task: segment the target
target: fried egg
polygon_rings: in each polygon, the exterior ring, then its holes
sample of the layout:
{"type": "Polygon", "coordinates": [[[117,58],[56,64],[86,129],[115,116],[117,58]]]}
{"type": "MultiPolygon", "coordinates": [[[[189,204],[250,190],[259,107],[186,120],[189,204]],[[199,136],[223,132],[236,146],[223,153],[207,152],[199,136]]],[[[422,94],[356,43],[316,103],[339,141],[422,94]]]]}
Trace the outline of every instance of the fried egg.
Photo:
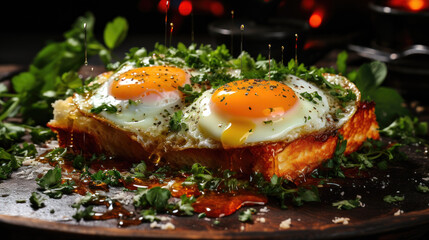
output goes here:
{"type": "Polygon", "coordinates": [[[152,66],[136,68],[132,66],[126,66],[119,71],[113,74],[88,98],[79,95],[75,97],[75,101],[80,108],[88,112],[93,108],[103,106],[113,106],[118,110],[114,113],[106,111],[101,111],[98,115],[108,120],[118,127],[137,132],[151,128],[155,128],[168,123],[170,115],[182,107],[182,92],[178,89],[191,81],[188,73],[184,70],[176,67],[166,66],[152,66]]]}
{"type": "MultiPolygon", "coordinates": [[[[115,73],[101,77],[98,82],[101,86],[93,91],[90,96],[80,95],[75,95],[74,100],[75,105],[82,111],[126,132],[132,132],[140,143],[152,151],[164,151],[191,148],[233,148],[249,146],[273,142],[289,142],[306,135],[321,133],[327,130],[337,129],[351,118],[357,108],[359,97],[354,101],[344,103],[334,97],[324,88],[292,75],[287,76],[283,81],[278,81],[254,79],[245,79],[231,82],[216,89],[210,89],[203,92],[201,96],[188,106],[184,104],[183,93],[178,89],[190,83],[191,74],[198,74],[189,69],[183,69],[171,66],[159,66],[137,67],[131,65],[123,67],[115,73]],[[183,112],[182,122],[187,128],[178,132],[169,131],[169,122],[173,114],[179,110],[183,112]],[[102,111],[98,114],[92,114],[91,109],[99,107],[103,104],[116,107],[117,112],[102,111]],[[340,108],[341,115],[337,115],[340,108]]],[[[359,96],[359,92],[355,86],[342,76],[326,74],[325,78],[330,82],[350,89],[359,96]]]]}
{"type": "MultiPolygon", "coordinates": [[[[231,148],[259,144],[263,142],[286,141],[291,141],[301,136],[333,128],[347,121],[356,111],[356,102],[352,101],[345,106],[340,106],[344,110],[340,120],[335,116],[340,105],[339,101],[332,96],[324,89],[297,77],[289,75],[284,81],[279,82],[275,81],[251,79],[232,82],[213,90],[206,91],[193,107],[197,109],[198,116],[192,117],[192,112],[189,118],[197,120],[195,127],[204,135],[220,142],[224,148],[231,148]]],[[[342,78],[339,82],[345,82],[342,78]]]]}

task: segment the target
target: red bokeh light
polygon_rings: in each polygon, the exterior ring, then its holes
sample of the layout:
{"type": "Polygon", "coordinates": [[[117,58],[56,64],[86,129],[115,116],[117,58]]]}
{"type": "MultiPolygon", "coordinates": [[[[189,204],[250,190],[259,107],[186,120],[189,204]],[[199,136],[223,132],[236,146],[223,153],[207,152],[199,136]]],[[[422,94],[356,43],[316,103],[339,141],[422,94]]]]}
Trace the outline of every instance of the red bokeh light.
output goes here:
{"type": "Polygon", "coordinates": [[[313,28],[319,28],[322,23],[324,15],[324,11],[323,11],[319,9],[315,11],[314,11],[312,15],[310,16],[309,21],[309,25],[313,28]]]}
{"type": "Polygon", "coordinates": [[[214,1],[210,3],[210,10],[213,15],[219,16],[223,15],[224,11],[224,7],[221,2],[216,1],[214,1]]]}
{"type": "Polygon", "coordinates": [[[189,15],[192,11],[193,7],[191,2],[189,1],[182,1],[179,6],[178,9],[179,13],[183,16],[185,16],[189,15]]]}
{"type": "Polygon", "coordinates": [[[164,13],[167,11],[170,6],[170,0],[160,0],[158,4],[158,11],[164,13]]]}
{"type": "Polygon", "coordinates": [[[302,0],[301,3],[301,7],[305,10],[309,11],[309,10],[313,9],[313,8],[315,4],[315,0],[302,0]]]}
{"type": "Polygon", "coordinates": [[[429,0],[390,0],[388,3],[389,6],[396,8],[404,9],[417,12],[429,8],[429,0]]]}

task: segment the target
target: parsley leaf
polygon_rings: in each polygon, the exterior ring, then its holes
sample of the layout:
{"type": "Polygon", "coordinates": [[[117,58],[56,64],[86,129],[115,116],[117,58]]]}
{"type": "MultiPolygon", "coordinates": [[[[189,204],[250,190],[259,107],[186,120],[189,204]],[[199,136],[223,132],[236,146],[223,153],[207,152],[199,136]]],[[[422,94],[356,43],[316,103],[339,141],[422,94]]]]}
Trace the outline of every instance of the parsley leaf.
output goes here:
{"type": "Polygon", "coordinates": [[[61,172],[61,168],[57,167],[56,167],[53,169],[48,170],[46,174],[41,178],[36,180],[38,182],[37,183],[42,190],[44,190],[57,187],[61,184],[61,179],[62,175],[61,172]]]}
{"type": "Polygon", "coordinates": [[[149,189],[146,194],[146,199],[149,205],[154,207],[157,211],[161,211],[165,209],[168,203],[168,199],[171,197],[171,192],[167,189],[159,187],[154,187],[150,189],[149,189]]]}
{"type": "Polygon", "coordinates": [[[118,110],[116,106],[109,104],[104,103],[97,107],[93,107],[90,111],[91,113],[98,114],[102,112],[103,111],[105,111],[109,113],[116,113],[118,110]]]}
{"type": "Polygon", "coordinates": [[[36,210],[40,208],[42,208],[46,206],[44,202],[45,199],[40,194],[36,192],[32,192],[31,196],[30,196],[29,200],[31,204],[31,207],[36,210]]]}
{"type": "Polygon", "coordinates": [[[194,209],[192,206],[192,205],[196,200],[195,196],[187,197],[186,194],[183,194],[180,198],[181,200],[178,205],[178,210],[184,215],[192,216],[194,213],[194,209]]]}
{"type": "Polygon", "coordinates": [[[160,219],[155,215],[157,214],[155,210],[153,209],[144,209],[146,210],[142,210],[140,213],[143,217],[143,221],[150,222],[159,221],[160,219]]]}
{"type": "Polygon", "coordinates": [[[0,147],[0,180],[3,179],[3,180],[8,179],[14,170],[18,169],[21,165],[21,161],[16,159],[17,158],[13,155],[7,152],[7,151],[0,147]]]}
{"type": "Polygon", "coordinates": [[[429,187],[425,185],[421,184],[418,184],[420,185],[416,186],[416,190],[419,192],[424,193],[429,193],[429,187]]]}
{"type": "Polygon", "coordinates": [[[184,93],[185,98],[185,103],[189,103],[187,104],[194,102],[194,100],[200,97],[201,95],[205,90],[204,88],[199,92],[194,90],[190,84],[185,84],[182,88],[180,85],[178,89],[183,93],[184,93]]]}
{"type": "Polygon", "coordinates": [[[134,198],[134,205],[137,207],[144,207],[142,208],[152,207],[157,211],[161,212],[166,211],[166,209],[168,205],[168,200],[171,196],[171,192],[167,189],[159,187],[154,187],[150,189],[139,189],[135,197],[134,198]]]}
{"type": "Polygon", "coordinates": [[[305,99],[315,104],[319,104],[318,103],[315,99],[318,99],[320,102],[322,99],[322,98],[318,93],[317,91],[311,93],[305,92],[299,94],[305,99]]]}
{"type": "Polygon", "coordinates": [[[142,162],[138,164],[131,169],[131,173],[133,173],[133,176],[137,178],[142,178],[144,177],[146,173],[147,167],[144,161],[142,161],[142,162]]]}
{"type": "Polygon", "coordinates": [[[252,215],[254,215],[256,213],[256,209],[252,208],[249,208],[239,213],[238,220],[241,222],[253,222],[252,215]]]}
{"type": "Polygon", "coordinates": [[[347,145],[347,140],[344,139],[342,135],[339,135],[338,138],[336,147],[332,158],[328,159],[324,164],[323,162],[323,168],[321,168],[317,170],[317,174],[320,176],[331,177],[337,177],[344,178],[345,176],[342,170],[342,167],[347,160],[345,156],[344,155],[347,145]]]}
{"type": "Polygon", "coordinates": [[[398,196],[386,195],[385,197],[384,195],[383,201],[388,202],[386,203],[391,203],[403,201],[406,198],[403,196],[398,196]]]}
{"type": "Polygon", "coordinates": [[[178,132],[182,130],[185,130],[185,132],[188,128],[186,124],[187,123],[182,122],[183,114],[182,110],[178,110],[172,115],[170,120],[169,123],[169,130],[173,132],[178,132]]]}
{"type": "Polygon", "coordinates": [[[359,207],[363,205],[361,201],[360,202],[360,197],[355,198],[357,199],[351,200],[344,200],[332,203],[332,206],[335,207],[336,207],[341,210],[348,210],[353,209],[359,207]]]}
{"type": "Polygon", "coordinates": [[[122,176],[120,172],[114,169],[109,169],[104,170],[100,170],[90,176],[93,181],[98,184],[103,183],[104,183],[111,186],[120,186],[120,181],[122,178],[122,176]]]}
{"type": "Polygon", "coordinates": [[[418,143],[418,144],[428,142],[424,138],[428,133],[428,122],[419,122],[417,117],[412,118],[409,116],[405,116],[397,119],[393,122],[387,127],[381,130],[380,133],[392,138],[397,139],[401,141],[401,143],[407,144],[418,143]]]}
{"type": "Polygon", "coordinates": [[[76,212],[72,217],[77,221],[79,222],[81,219],[85,219],[86,220],[90,219],[94,216],[95,212],[93,211],[93,207],[92,205],[87,207],[83,210],[79,211],[79,208],[76,212]]]}

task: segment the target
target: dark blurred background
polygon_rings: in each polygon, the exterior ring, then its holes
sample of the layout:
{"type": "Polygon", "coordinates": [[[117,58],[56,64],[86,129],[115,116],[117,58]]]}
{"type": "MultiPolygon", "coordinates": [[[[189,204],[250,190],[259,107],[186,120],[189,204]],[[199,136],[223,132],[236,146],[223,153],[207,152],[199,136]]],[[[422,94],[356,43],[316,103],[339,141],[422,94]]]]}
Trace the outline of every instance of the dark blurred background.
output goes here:
{"type": "MultiPolygon", "coordinates": [[[[347,44],[352,38],[356,38],[358,33],[362,36],[368,36],[371,25],[369,17],[368,0],[249,0],[245,1],[205,0],[171,0],[168,12],[168,22],[174,22],[173,39],[173,45],[179,40],[190,44],[193,25],[196,43],[210,43],[214,45],[221,43],[222,37],[218,32],[209,31],[210,24],[215,24],[216,30],[224,29],[235,31],[235,44],[234,53],[239,54],[240,38],[240,25],[245,24],[243,49],[250,52],[266,52],[268,42],[272,44],[273,55],[278,57],[281,52],[281,46],[286,46],[288,54],[294,51],[294,34],[299,33],[299,47],[311,48],[318,47],[328,47],[333,44],[337,47],[347,44]],[[325,42],[308,39],[312,35],[325,42]],[[234,27],[227,24],[235,24],[234,27]]],[[[4,2],[0,16],[1,28],[1,50],[0,63],[29,63],[33,55],[49,40],[62,40],[61,34],[68,30],[77,17],[82,15],[89,11],[95,15],[96,20],[95,31],[99,35],[98,39],[102,41],[102,32],[106,23],[118,16],[124,16],[129,22],[129,34],[127,40],[118,51],[126,50],[132,46],[144,46],[150,49],[155,41],[164,42],[164,24],[166,0],[91,1],[74,0],[75,1],[12,1],[4,2]],[[10,44],[15,45],[14,52],[10,52],[10,44]]],[[[230,35],[224,41],[230,48],[230,35]]],[[[317,60],[316,56],[308,61],[317,60]]]]}
{"type": "MultiPolygon", "coordinates": [[[[299,61],[307,65],[334,66],[337,53],[346,49],[349,53],[349,63],[351,67],[373,60],[380,60],[389,65],[389,77],[396,79],[408,79],[405,83],[401,80],[391,80],[390,84],[395,85],[406,94],[411,91],[406,89],[410,85],[425,90],[421,93],[426,99],[426,92],[429,88],[429,32],[429,0],[246,0],[231,1],[221,0],[170,0],[167,14],[168,24],[173,23],[172,45],[176,45],[178,41],[188,44],[192,42],[216,45],[224,43],[238,57],[241,47],[255,57],[259,54],[268,57],[268,44],[272,45],[270,55],[277,60],[294,58],[296,50],[299,61]],[[240,30],[240,25],[244,25],[244,30],[240,30]],[[298,34],[298,41],[296,46],[296,34],[298,34]]],[[[129,21],[129,33],[125,41],[114,53],[120,58],[132,47],[145,47],[150,51],[156,42],[164,43],[165,27],[166,0],[89,1],[76,0],[72,1],[2,1],[0,20],[0,64],[15,64],[28,65],[39,50],[49,41],[60,41],[64,32],[68,30],[77,17],[89,11],[96,17],[95,32],[98,40],[102,41],[103,30],[106,24],[117,16],[124,16],[129,21]]],[[[413,96],[420,95],[413,90],[413,96]]]]}

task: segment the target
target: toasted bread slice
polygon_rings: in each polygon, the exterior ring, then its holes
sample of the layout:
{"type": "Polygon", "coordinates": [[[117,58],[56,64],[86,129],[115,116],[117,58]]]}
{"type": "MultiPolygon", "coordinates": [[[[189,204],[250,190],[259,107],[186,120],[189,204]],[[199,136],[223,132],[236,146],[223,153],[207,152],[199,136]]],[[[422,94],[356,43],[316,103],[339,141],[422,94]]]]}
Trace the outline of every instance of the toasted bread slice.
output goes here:
{"type": "Polygon", "coordinates": [[[221,169],[229,169],[246,174],[250,174],[254,172],[261,172],[267,179],[275,174],[288,179],[293,180],[312,171],[324,161],[332,157],[337,143],[338,135],[342,134],[347,141],[346,154],[356,151],[367,138],[379,139],[378,128],[374,111],[374,103],[360,103],[357,111],[349,121],[338,130],[327,131],[316,135],[303,136],[291,142],[277,142],[239,148],[226,149],[220,148],[191,148],[167,151],[162,154],[154,154],[141,144],[134,133],[124,131],[91,115],[86,115],[78,110],[73,103],[72,98],[58,101],[54,104],[54,112],[55,118],[47,125],[58,134],[59,146],[67,147],[78,153],[90,154],[94,153],[110,155],[124,161],[139,162],[143,160],[147,163],[167,164],[178,167],[199,163],[210,168],[221,169]]]}

